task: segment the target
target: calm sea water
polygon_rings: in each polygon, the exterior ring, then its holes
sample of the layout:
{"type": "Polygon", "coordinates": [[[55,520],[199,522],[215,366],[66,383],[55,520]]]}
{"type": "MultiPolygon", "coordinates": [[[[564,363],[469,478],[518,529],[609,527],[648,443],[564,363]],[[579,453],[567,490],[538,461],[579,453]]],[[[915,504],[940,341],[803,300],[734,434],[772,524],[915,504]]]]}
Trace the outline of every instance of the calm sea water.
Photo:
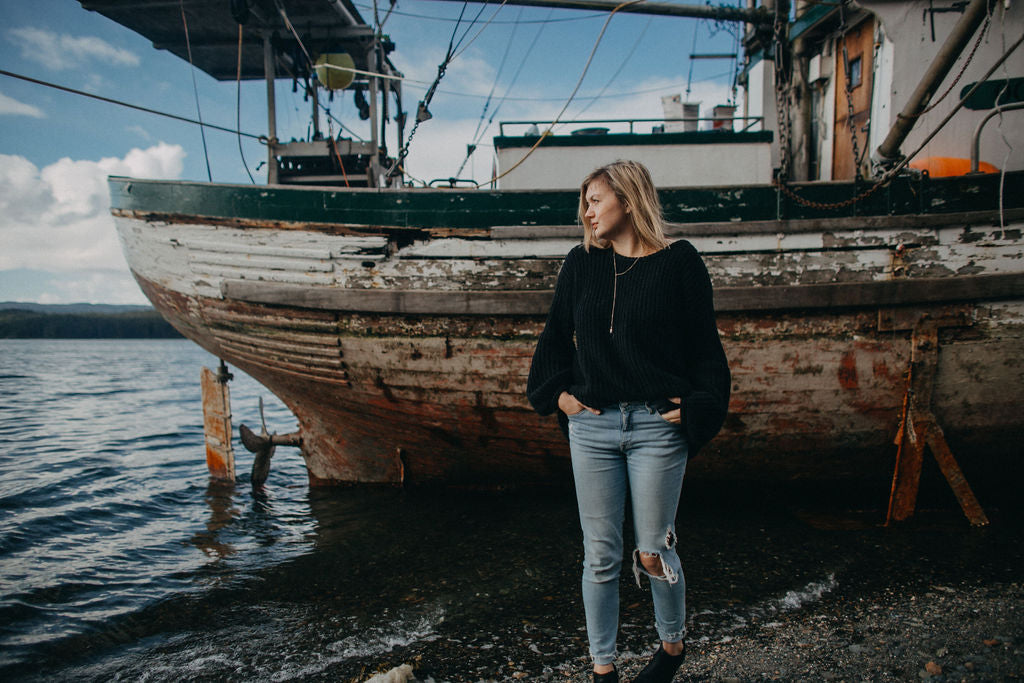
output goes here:
{"type": "MultiPolygon", "coordinates": [[[[216,359],[187,341],[0,341],[0,678],[7,680],[309,680],[364,681],[374,673],[411,663],[421,678],[439,681],[555,680],[586,669],[585,638],[578,586],[581,551],[573,493],[564,489],[503,495],[348,488],[309,489],[303,463],[295,449],[278,448],[264,495],[254,496],[247,481],[251,458],[236,440],[238,424],[259,425],[258,400],[262,395],[269,429],[282,432],[294,430],[294,417],[268,392],[239,371],[231,385],[239,479],[236,485],[210,483],[205,466],[199,387],[200,366],[216,367],[216,359]]],[[[910,586],[999,580],[1023,567],[1017,523],[996,525],[983,535],[970,530],[955,509],[943,511],[941,525],[880,530],[878,510],[868,512],[869,523],[846,528],[809,523],[786,500],[717,491],[697,482],[685,486],[678,533],[687,574],[691,643],[726,642],[732,634],[815,604],[823,608],[910,586]]],[[[628,569],[624,572],[620,651],[638,658],[654,641],[648,597],[636,589],[628,569]]]]}
{"type": "MultiPolygon", "coordinates": [[[[258,399],[263,396],[268,428],[282,433],[296,428],[292,414],[259,384],[236,369],[231,385],[239,481],[234,486],[210,482],[205,467],[199,383],[200,366],[216,367],[217,360],[188,341],[0,340],[0,674],[51,679],[135,679],[230,678],[251,680],[360,679],[403,662],[402,647],[437,641],[442,624],[475,632],[495,613],[487,594],[510,595],[512,573],[527,580],[539,573],[522,563],[536,532],[556,520],[575,549],[572,496],[531,498],[487,495],[413,494],[392,490],[310,490],[301,458],[294,449],[278,448],[264,495],[254,496],[247,481],[251,457],[237,441],[237,425],[259,426],[258,399]],[[516,520],[518,530],[508,533],[509,519],[516,520]],[[475,567],[486,556],[489,569],[475,567]]],[[[479,643],[481,678],[491,678],[493,640],[479,643]]],[[[573,552],[555,563],[555,573],[574,566],[578,559],[573,552]]]]}

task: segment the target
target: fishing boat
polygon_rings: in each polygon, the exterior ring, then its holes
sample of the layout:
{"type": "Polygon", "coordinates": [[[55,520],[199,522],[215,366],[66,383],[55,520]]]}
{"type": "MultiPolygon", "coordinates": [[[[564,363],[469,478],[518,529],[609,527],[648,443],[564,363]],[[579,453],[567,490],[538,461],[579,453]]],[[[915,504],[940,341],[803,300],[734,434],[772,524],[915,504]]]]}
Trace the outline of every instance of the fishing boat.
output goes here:
{"type": "MultiPolygon", "coordinates": [[[[189,339],[257,379],[293,411],[311,485],[350,483],[500,487],[558,485],[569,478],[568,447],[553,419],[534,415],[524,396],[525,381],[561,261],[582,236],[576,215],[578,178],[597,164],[628,156],[648,163],[660,188],[671,239],[688,239],[701,251],[713,280],[718,322],[734,378],[729,417],[721,433],[690,466],[693,477],[892,477],[897,516],[913,506],[922,453],[933,451],[965,506],[973,499],[963,477],[993,461],[1018,463],[1024,419],[1024,130],[1021,120],[1024,8],[979,0],[941,8],[926,0],[817,4],[721,8],[644,3],[617,9],[738,21],[745,26],[744,94],[736,116],[674,117],[651,121],[587,122],[582,134],[551,134],[546,122],[508,122],[495,141],[499,180],[481,187],[412,187],[402,173],[402,152],[388,154],[377,131],[402,108],[400,75],[386,56],[393,45],[361,19],[350,1],[251,0],[236,2],[187,2],[193,64],[217,78],[236,78],[238,25],[242,25],[241,77],[268,79],[268,185],[110,178],[112,209],[132,274],[157,310],[189,339]],[[352,87],[364,94],[374,136],[368,143],[322,136],[287,144],[276,140],[272,83],[278,74],[314,83],[314,69],[342,53],[352,87]]],[[[178,3],[81,0],[83,4],[186,58],[178,3]]],[[[619,3],[530,0],[530,4],[612,9],[619,3]]],[[[416,118],[426,121],[428,97],[416,118]]]]}

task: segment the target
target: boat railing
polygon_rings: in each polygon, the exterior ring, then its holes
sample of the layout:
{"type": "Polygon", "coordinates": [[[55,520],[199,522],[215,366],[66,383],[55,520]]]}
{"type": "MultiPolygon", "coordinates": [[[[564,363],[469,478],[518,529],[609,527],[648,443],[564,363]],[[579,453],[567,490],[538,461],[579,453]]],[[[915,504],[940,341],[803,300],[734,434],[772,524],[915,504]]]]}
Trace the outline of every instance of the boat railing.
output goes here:
{"type": "MultiPolygon", "coordinates": [[[[764,116],[712,116],[708,117],[604,119],[579,119],[571,121],[557,122],[561,125],[582,125],[586,127],[575,130],[572,134],[598,134],[611,132],[611,125],[627,129],[623,132],[635,135],[637,124],[662,124],[652,126],[652,133],[663,133],[665,123],[677,123],[690,124],[694,133],[702,122],[710,122],[711,128],[704,131],[747,132],[754,130],[764,130],[764,116]]],[[[540,135],[540,130],[545,129],[556,122],[548,120],[512,120],[499,122],[499,136],[507,137],[505,126],[527,126],[527,131],[519,135],[540,135]]]]}
{"type": "Polygon", "coordinates": [[[980,155],[980,136],[985,125],[994,117],[1008,111],[1012,111],[1024,109],[1024,102],[1005,104],[995,108],[984,117],[976,126],[972,140],[971,151],[971,162],[970,173],[979,173],[980,155]]]}

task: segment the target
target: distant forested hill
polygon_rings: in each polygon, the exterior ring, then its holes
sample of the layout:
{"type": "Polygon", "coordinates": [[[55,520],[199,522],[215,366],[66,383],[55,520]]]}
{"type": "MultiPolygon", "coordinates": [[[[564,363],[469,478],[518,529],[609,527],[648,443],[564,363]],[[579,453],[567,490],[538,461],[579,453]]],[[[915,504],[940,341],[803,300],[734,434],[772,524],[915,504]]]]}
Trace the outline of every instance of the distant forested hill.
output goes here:
{"type": "Polygon", "coordinates": [[[0,302],[0,338],[158,338],[177,338],[182,336],[149,306],[129,306],[86,304],[48,305],[14,302],[0,302]]]}

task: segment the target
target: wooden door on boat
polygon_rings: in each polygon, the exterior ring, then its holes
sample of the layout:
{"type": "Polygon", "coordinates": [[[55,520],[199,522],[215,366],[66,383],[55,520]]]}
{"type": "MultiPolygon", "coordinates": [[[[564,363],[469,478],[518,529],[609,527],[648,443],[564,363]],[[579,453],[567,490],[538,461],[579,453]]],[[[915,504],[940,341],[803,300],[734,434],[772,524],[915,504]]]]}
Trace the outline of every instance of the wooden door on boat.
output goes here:
{"type": "Polygon", "coordinates": [[[863,162],[870,156],[866,151],[868,138],[867,131],[871,105],[875,24],[871,17],[850,30],[837,41],[835,53],[836,64],[835,111],[833,134],[833,153],[832,180],[850,180],[854,178],[857,161],[863,162]],[[848,81],[850,85],[849,97],[846,90],[848,81]],[[853,139],[856,135],[856,151],[853,139]],[[850,121],[854,130],[851,135],[850,121]]]}

